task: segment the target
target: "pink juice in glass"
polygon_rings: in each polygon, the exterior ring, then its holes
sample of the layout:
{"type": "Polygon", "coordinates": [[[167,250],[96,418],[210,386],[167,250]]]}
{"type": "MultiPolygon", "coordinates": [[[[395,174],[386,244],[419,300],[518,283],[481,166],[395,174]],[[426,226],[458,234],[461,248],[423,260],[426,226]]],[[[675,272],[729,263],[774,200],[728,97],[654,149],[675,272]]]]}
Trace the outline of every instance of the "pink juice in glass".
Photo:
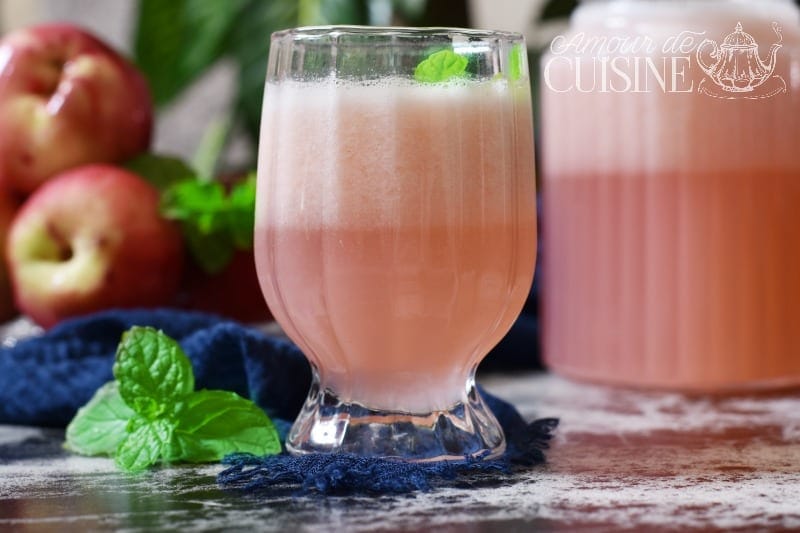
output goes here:
{"type": "Polygon", "coordinates": [[[477,364],[508,330],[521,309],[531,285],[536,246],[532,121],[527,79],[516,83],[505,80],[424,85],[406,80],[390,79],[379,82],[329,82],[268,84],[264,106],[259,173],[259,184],[255,241],[256,260],[264,294],[277,320],[319,370],[321,387],[332,391],[340,400],[382,410],[417,413],[445,409],[465,399],[467,378],[477,364]]]}
{"type": "MultiPolygon", "coordinates": [[[[651,71],[639,70],[640,90],[610,90],[625,83],[611,71],[604,87],[600,73],[594,90],[591,57],[582,57],[582,90],[558,91],[575,83],[575,65],[562,58],[550,63],[549,83],[558,90],[542,89],[544,279],[543,346],[548,367],[567,376],[614,384],[705,391],[800,385],[800,161],[797,144],[800,134],[800,91],[798,84],[800,33],[796,8],[787,1],[745,2],[706,1],[688,4],[625,2],[585,4],[574,17],[568,38],[582,31],[585,35],[648,36],[656,45],[654,66],[668,65],[666,89],[658,86],[651,71]],[[737,69],[744,82],[757,81],[744,58],[758,56],[763,64],[774,68],[761,87],[736,93],[722,89],[698,64],[697,47],[706,39],[717,41],[726,68],[737,69]],[[680,34],[687,48],[664,54],[662,44],[680,34]],[[678,65],[677,86],[671,86],[673,64],[678,65]]],[[[700,50],[701,59],[713,63],[708,42],[700,50]]]]}

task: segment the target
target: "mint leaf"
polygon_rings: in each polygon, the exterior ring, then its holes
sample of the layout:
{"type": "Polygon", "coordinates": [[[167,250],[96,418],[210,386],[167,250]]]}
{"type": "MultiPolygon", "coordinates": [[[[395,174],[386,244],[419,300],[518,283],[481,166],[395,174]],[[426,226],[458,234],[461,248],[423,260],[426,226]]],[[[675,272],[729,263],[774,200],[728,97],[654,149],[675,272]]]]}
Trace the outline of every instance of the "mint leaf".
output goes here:
{"type": "Polygon", "coordinates": [[[149,327],[134,327],[123,334],[122,339],[118,347],[113,372],[119,383],[119,392],[126,404],[139,414],[149,420],[153,420],[165,413],[165,409],[174,401],[194,391],[194,378],[190,362],[177,342],[161,332],[149,327]]]}
{"type": "Polygon", "coordinates": [[[443,82],[464,75],[468,63],[468,59],[461,55],[457,54],[451,50],[442,50],[432,54],[417,65],[414,74],[415,79],[420,82],[429,83],[443,82]]]}
{"type": "Polygon", "coordinates": [[[205,272],[212,274],[219,272],[227,266],[237,249],[247,250],[252,249],[255,206],[255,177],[252,175],[243,181],[233,186],[228,195],[221,183],[192,180],[180,182],[168,188],[162,197],[161,210],[165,217],[179,222],[188,247],[194,259],[205,272]]]}
{"type": "Polygon", "coordinates": [[[522,75],[524,71],[523,67],[523,63],[525,56],[525,51],[521,44],[514,44],[509,52],[508,71],[508,80],[515,81],[521,79],[522,75]]]}
{"type": "Polygon", "coordinates": [[[146,153],[126,162],[125,167],[143,178],[160,191],[164,190],[178,182],[193,178],[196,172],[181,160],[177,158],[150,153],[146,153]]]}
{"type": "Polygon", "coordinates": [[[255,218],[255,174],[232,187],[229,195],[222,184],[207,177],[199,175],[179,159],[152,154],[145,154],[129,162],[127,168],[141,176],[161,191],[161,213],[165,218],[179,222],[185,242],[192,256],[204,271],[211,274],[219,272],[228,265],[236,250],[251,250],[253,245],[253,229],[255,218]]]}
{"type": "Polygon", "coordinates": [[[253,403],[232,392],[203,390],[190,396],[180,412],[174,434],[175,450],[170,460],[186,460],[194,462],[216,461],[231,453],[241,452],[260,456],[279,453],[282,449],[277,431],[271,421],[263,411],[253,403]]]}
{"type": "Polygon", "coordinates": [[[159,419],[151,421],[140,423],[125,438],[116,451],[115,462],[122,469],[129,472],[136,472],[141,471],[158,462],[169,457],[172,446],[172,437],[174,429],[174,423],[166,419],[159,419]]]}
{"type": "Polygon", "coordinates": [[[182,226],[183,234],[190,252],[195,262],[208,274],[215,274],[221,272],[230,262],[234,254],[235,249],[229,236],[224,232],[203,233],[197,226],[188,223],[182,226]]]}
{"type": "Polygon", "coordinates": [[[225,192],[220,182],[208,182],[196,180],[190,180],[174,184],[165,191],[161,202],[161,210],[165,217],[184,222],[189,222],[196,226],[201,233],[208,234],[218,231],[224,230],[226,221],[227,202],[225,192]]]}
{"type": "Polygon", "coordinates": [[[87,405],[80,409],[68,426],[66,448],[78,453],[89,455],[105,454],[114,455],[117,465],[124,470],[135,473],[159,462],[205,462],[218,460],[227,454],[238,452],[262,455],[280,453],[281,445],[277,431],[268,416],[256,405],[232,392],[203,390],[194,393],[194,378],[190,362],[177,343],[162,332],[148,327],[133,327],[124,334],[118,348],[113,370],[117,380],[101,387],[87,405]]]}
{"type": "Polygon", "coordinates": [[[87,404],[79,410],[66,429],[66,441],[65,446],[68,450],[85,455],[113,454],[119,445],[127,436],[126,426],[130,418],[135,414],[133,410],[127,406],[120,395],[117,381],[111,381],[99,388],[87,404]]]}

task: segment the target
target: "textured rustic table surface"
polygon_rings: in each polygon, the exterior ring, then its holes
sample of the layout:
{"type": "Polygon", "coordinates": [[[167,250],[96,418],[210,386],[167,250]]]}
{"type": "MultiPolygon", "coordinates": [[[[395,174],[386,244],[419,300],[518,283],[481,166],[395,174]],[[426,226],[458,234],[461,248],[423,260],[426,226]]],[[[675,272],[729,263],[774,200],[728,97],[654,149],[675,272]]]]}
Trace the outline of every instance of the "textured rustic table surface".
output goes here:
{"type": "Polygon", "coordinates": [[[562,419],[546,465],[508,479],[503,485],[473,489],[446,489],[400,497],[299,498],[287,497],[272,499],[224,492],[214,482],[221,465],[165,468],[134,477],[117,472],[110,460],[73,456],[61,451],[62,431],[0,425],[0,531],[85,531],[108,530],[147,531],[217,531],[221,530],[340,531],[377,530],[499,531],[714,530],[739,531],[800,529],[800,394],[798,390],[765,395],[707,398],[617,390],[573,383],[553,376],[532,374],[509,377],[493,376],[483,381],[487,388],[516,404],[526,417],[557,416],[562,419]]]}

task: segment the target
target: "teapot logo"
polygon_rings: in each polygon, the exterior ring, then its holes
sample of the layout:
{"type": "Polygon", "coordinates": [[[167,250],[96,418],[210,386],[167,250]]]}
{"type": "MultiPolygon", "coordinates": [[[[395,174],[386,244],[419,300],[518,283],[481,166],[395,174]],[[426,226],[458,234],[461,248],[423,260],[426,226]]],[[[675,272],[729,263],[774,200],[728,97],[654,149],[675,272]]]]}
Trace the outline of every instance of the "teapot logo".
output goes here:
{"type": "Polygon", "coordinates": [[[744,31],[740,21],[732,33],[726,36],[721,45],[707,38],[696,48],[696,58],[700,67],[709,78],[702,80],[698,87],[699,92],[718,98],[732,99],[737,98],[759,99],[786,92],[786,83],[782,77],[774,74],[778,52],[782,45],[782,35],[779,25],[773,22],[772,27],[779,40],[771,46],[767,56],[767,62],[763,61],[759,55],[758,44],[752,36],[744,31]]]}

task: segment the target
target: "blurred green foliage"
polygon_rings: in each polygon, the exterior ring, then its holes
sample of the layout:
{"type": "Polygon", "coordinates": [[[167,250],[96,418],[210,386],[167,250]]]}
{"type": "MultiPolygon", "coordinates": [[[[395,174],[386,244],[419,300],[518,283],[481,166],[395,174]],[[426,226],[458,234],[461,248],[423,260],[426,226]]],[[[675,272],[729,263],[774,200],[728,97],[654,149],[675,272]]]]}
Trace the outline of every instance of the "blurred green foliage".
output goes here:
{"type": "Polygon", "coordinates": [[[221,58],[233,60],[237,67],[237,92],[230,110],[230,116],[220,121],[228,126],[222,136],[227,137],[231,130],[238,128],[245,132],[253,144],[257,141],[270,34],[277,30],[300,26],[336,24],[384,25],[397,24],[417,26],[469,26],[467,0],[140,0],[134,35],[134,60],[149,80],[155,103],[159,107],[169,104],[221,58]]]}

